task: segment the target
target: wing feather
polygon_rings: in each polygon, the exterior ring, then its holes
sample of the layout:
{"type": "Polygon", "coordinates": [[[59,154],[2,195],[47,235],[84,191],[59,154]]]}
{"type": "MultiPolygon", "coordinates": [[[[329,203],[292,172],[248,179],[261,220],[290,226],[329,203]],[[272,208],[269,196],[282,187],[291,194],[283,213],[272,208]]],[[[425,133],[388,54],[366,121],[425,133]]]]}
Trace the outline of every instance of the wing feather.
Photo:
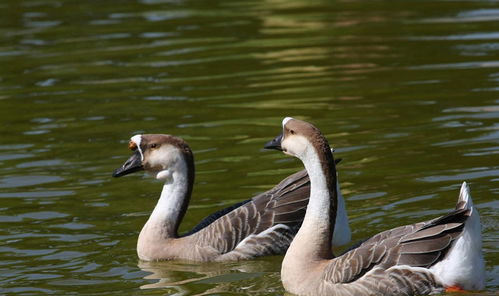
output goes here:
{"type": "Polygon", "coordinates": [[[287,249],[302,222],[307,207],[310,190],[310,182],[306,171],[302,170],[286,178],[269,191],[260,194],[249,200],[223,210],[202,220],[208,225],[195,226],[195,232],[188,233],[201,245],[209,246],[217,250],[222,255],[230,252],[234,252],[231,256],[242,258],[250,258],[256,255],[282,254],[287,249]]]}
{"type": "MultiPolygon", "coordinates": [[[[281,254],[286,251],[303,221],[310,194],[310,181],[306,170],[302,170],[294,174],[290,175],[273,188],[250,199],[227,208],[207,217],[190,232],[184,236],[189,235],[199,246],[205,246],[218,251],[220,255],[234,259],[250,258],[261,255],[281,254]]],[[[339,163],[340,159],[335,162],[339,163]]]]}
{"type": "MultiPolygon", "coordinates": [[[[365,285],[365,281],[375,281],[375,275],[379,269],[392,272],[386,277],[396,281],[402,281],[400,285],[406,285],[409,279],[429,277],[432,275],[415,273],[412,268],[423,267],[428,268],[443,258],[455,239],[462,233],[465,221],[469,215],[469,211],[459,209],[449,214],[433,220],[399,227],[380,233],[370,238],[355,248],[332,260],[326,268],[323,274],[323,280],[330,284],[356,283],[360,281],[365,285]],[[411,268],[400,268],[405,265],[411,268]],[[407,273],[414,273],[407,277],[407,273]]],[[[412,289],[423,291],[429,287],[415,287],[410,279],[412,289]]],[[[337,289],[352,289],[345,285],[341,286],[337,289]]]]}

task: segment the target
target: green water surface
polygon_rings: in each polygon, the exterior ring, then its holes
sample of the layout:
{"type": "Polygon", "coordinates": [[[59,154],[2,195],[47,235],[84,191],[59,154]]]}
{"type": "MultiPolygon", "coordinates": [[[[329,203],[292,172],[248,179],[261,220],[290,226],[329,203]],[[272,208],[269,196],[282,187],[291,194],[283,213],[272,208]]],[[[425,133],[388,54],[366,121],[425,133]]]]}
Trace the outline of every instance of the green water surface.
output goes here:
{"type": "Polygon", "coordinates": [[[294,116],[315,123],[327,136],[342,161],[338,168],[355,241],[389,228],[428,219],[447,213],[455,204],[462,181],[468,181],[482,220],[487,290],[476,295],[495,295],[499,289],[499,200],[499,1],[433,1],[221,0],[205,1],[171,0],[103,1],[85,0],[1,0],[0,13],[0,295],[283,295],[279,272],[282,255],[234,263],[202,264],[190,262],[139,263],[135,250],[137,236],[158,198],[162,184],[139,173],[114,180],[110,174],[128,158],[127,141],[136,133],[170,133],[186,139],[195,153],[197,173],[191,206],[180,228],[187,231],[208,214],[261,192],[303,167],[298,160],[261,149],[266,142],[278,134],[283,116],[294,116]]]}

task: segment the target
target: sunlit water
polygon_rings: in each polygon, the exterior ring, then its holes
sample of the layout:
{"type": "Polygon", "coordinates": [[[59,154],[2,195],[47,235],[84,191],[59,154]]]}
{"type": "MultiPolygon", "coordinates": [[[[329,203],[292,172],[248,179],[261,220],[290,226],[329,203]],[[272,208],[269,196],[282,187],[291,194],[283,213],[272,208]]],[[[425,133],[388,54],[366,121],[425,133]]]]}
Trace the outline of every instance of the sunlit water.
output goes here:
{"type": "Polygon", "coordinates": [[[499,285],[498,227],[499,135],[499,6],[497,1],[313,1],[298,0],[226,1],[98,1],[4,0],[0,4],[0,294],[17,295],[59,294],[64,295],[183,295],[206,294],[272,295],[284,293],[279,277],[281,256],[224,264],[200,264],[189,262],[139,263],[135,253],[136,237],[158,198],[161,185],[140,173],[114,180],[110,175],[128,156],[127,139],[136,132],[169,133],[186,138],[196,155],[197,173],[194,196],[181,230],[187,230],[209,213],[269,188],[287,175],[301,168],[300,163],[279,153],[262,151],[263,144],[279,133],[280,120],[287,115],[311,121],[324,131],[343,161],[338,167],[355,241],[388,228],[435,217],[453,209],[461,182],[467,180],[482,218],[485,256],[487,263],[487,290],[482,295],[498,293],[499,285]]]}

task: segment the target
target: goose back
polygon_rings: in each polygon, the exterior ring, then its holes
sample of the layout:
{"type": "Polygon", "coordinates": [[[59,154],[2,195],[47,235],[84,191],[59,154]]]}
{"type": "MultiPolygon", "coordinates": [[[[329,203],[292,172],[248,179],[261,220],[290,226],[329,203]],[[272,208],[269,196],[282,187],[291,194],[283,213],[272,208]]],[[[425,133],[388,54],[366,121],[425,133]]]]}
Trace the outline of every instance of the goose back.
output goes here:
{"type": "Polygon", "coordinates": [[[225,209],[220,212],[206,218],[192,230],[198,230],[190,235],[190,239],[195,241],[196,245],[203,246],[199,249],[207,248],[215,250],[220,256],[215,259],[221,261],[246,259],[262,255],[281,254],[285,252],[301,224],[307,206],[309,193],[309,179],[305,171],[301,171],[288,177],[272,189],[238,205],[225,209]]]}
{"type": "MultiPolygon", "coordinates": [[[[250,199],[223,209],[205,218],[190,231],[181,236],[188,237],[199,245],[203,245],[198,252],[202,253],[203,248],[210,249],[220,256],[215,259],[220,261],[248,259],[256,256],[282,254],[286,251],[303,221],[310,194],[310,179],[305,169],[290,175],[273,188],[250,199]]],[[[336,240],[343,243],[350,241],[350,232],[347,215],[343,213],[343,217],[336,227],[342,227],[336,240]],[[339,237],[341,235],[348,237],[339,237]]],[[[343,159],[337,158],[334,163],[338,163],[343,159]]],[[[341,210],[345,211],[344,204],[341,210]]]]}

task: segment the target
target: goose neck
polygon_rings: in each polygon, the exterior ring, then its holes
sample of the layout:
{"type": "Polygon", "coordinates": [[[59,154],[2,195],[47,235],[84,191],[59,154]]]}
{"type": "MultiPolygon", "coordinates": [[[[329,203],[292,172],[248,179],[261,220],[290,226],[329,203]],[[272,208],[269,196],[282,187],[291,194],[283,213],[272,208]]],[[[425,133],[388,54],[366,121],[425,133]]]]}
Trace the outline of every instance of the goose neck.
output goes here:
{"type": "Polygon", "coordinates": [[[318,149],[313,147],[302,160],[309,175],[311,184],[310,199],[302,226],[299,231],[299,235],[304,237],[304,241],[310,241],[314,246],[310,250],[312,256],[324,259],[332,257],[331,248],[331,244],[337,209],[337,202],[336,171],[333,157],[328,146],[323,149],[318,149]]]}
{"type": "Polygon", "coordinates": [[[178,228],[185,213],[190,200],[194,179],[194,170],[193,166],[189,166],[188,163],[184,163],[177,169],[171,173],[169,177],[165,182],[159,199],[145,227],[147,226],[159,233],[160,237],[165,238],[178,237],[178,228]]]}

